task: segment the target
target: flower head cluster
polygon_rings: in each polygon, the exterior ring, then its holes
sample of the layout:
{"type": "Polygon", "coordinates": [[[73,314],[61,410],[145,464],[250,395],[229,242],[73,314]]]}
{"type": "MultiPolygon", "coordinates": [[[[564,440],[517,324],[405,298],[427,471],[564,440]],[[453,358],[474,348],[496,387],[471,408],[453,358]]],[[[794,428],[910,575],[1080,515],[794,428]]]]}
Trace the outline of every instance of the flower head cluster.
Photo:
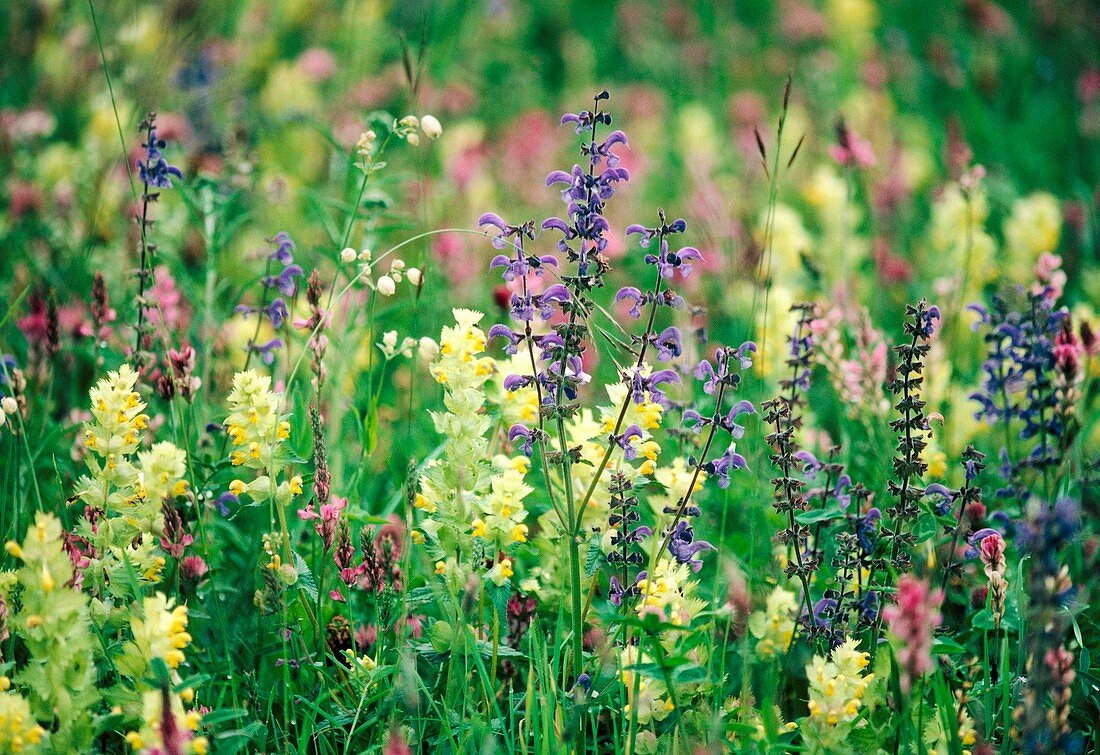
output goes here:
{"type": "Polygon", "coordinates": [[[493,545],[499,549],[510,544],[526,542],[529,530],[528,526],[523,523],[528,515],[522,500],[534,490],[524,482],[524,473],[527,468],[527,458],[520,457],[520,464],[511,464],[494,476],[490,484],[490,493],[477,501],[481,513],[473,522],[473,535],[493,545]]]}
{"type": "Polygon", "coordinates": [[[807,739],[826,751],[831,751],[843,742],[846,736],[859,717],[867,690],[874,678],[873,674],[864,672],[869,664],[869,653],[858,651],[858,640],[852,638],[833,649],[828,659],[816,654],[806,669],[809,686],[809,717],[803,727],[807,739]]]}
{"type": "MultiPolygon", "coordinates": [[[[10,753],[33,752],[47,732],[38,724],[32,713],[27,700],[17,693],[10,691],[0,692],[0,752],[10,753]]],[[[5,677],[1,678],[10,686],[10,681],[5,677]]]]}
{"type": "Polygon", "coordinates": [[[702,602],[694,597],[696,583],[690,579],[691,572],[687,566],[676,559],[661,558],[652,572],[641,572],[636,585],[639,597],[636,609],[639,616],[655,615],[662,621],[678,626],[690,626],[693,619],[703,607],[702,602]]]}
{"type": "Polygon", "coordinates": [[[907,574],[899,580],[894,603],[883,609],[883,617],[899,644],[897,656],[901,669],[901,685],[903,692],[908,692],[913,682],[933,669],[931,653],[933,633],[943,620],[939,608],[943,600],[943,591],[931,589],[926,581],[907,574]]]}
{"type": "Polygon", "coordinates": [[[795,594],[781,586],[777,586],[769,595],[766,601],[764,610],[754,612],[749,617],[748,628],[753,637],[757,639],[755,651],[759,658],[768,659],[787,652],[793,638],[796,617],[798,610],[798,603],[795,594]]]}
{"type": "Polygon", "coordinates": [[[148,187],[163,189],[172,189],[172,178],[182,180],[182,173],[180,169],[169,164],[163,155],[163,150],[166,146],[166,142],[158,136],[155,124],[155,114],[150,113],[143,124],[146,135],[146,140],[143,147],[145,153],[144,158],[137,161],[139,179],[148,187]]]}
{"type": "Polygon", "coordinates": [[[1066,413],[1059,411],[1060,395],[1056,381],[1059,354],[1065,359],[1070,355],[1068,350],[1057,351],[1056,345],[1068,316],[1066,310],[1055,310],[1052,298],[1032,293],[1026,295],[1026,302],[1014,304],[1004,297],[994,297],[989,308],[979,305],[969,306],[979,317],[978,327],[985,326],[983,338],[987,345],[987,355],[982,367],[983,377],[981,388],[970,397],[981,405],[976,416],[994,423],[1020,422],[1019,438],[1034,443],[1032,450],[1022,459],[1008,459],[1009,492],[1020,494],[1025,469],[1045,470],[1056,466],[1061,456],[1066,413]]]}
{"type": "Polygon", "coordinates": [[[20,595],[20,607],[10,620],[11,627],[21,636],[25,650],[12,681],[24,691],[34,717],[42,721],[54,722],[49,737],[51,752],[89,752],[95,732],[93,724],[93,706],[101,699],[97,686],[88,597],[72,586],[73,565],[67,552],[61,523],[53,515],[38,512],[21,545],[12,541],[6,544],[7,553],[23,563],[16,576],[23,589],[20,595]]]}
{"type": "Polygon", "coordinates": [[[230,413],[225,420],[225,429],[234,449],[230,455],[231,464],[259,470],[270,466],[281,443],[289,437],[290,423],[280,418],[279,411],[280,397],[271,390],[271,377],[252,370],[235,373],[228,399],[230,413]]]}
{"type": "Polygon", "coordinates": [[[84,445],[90,452],[84,459],[89,471],[78,483],[77,496],[86,506],[84,520],[78,525],[77,534],[89,544],[91,555],[87,567],[94,576],[93,583],[96,591],[108,586],[120,589],[127,581],[112,578],[135,566],[143,581],[157,581],[165,558],[154,554],[155,538],[164,532],[163,502],[186,493],[186,456],[182,450],[167,442],[154,443],[148,450],[137,452],[147,426],[146,406],[135,389],[138,374],[127,364],[96,383],[90,391],[92,420],[85,424],[84,445]]]}
{"type": "Polygon", "coordinates": [[[146,755],[207,755],[208,743],[205,737],[195,737],[194,733],[201,723],[201,715],[197,710],[185,711],[180,695],[165,688],[146,690],[142,696],[141,728],[126,734],[126,741],[134,751],[146,755]]]}
{"type": "Polygon", "coordinates": [[[163,661],[171,669],[176,670],[185,659],[184,649],[191,643],[191,635],[187,633],[188,617],[187,608],[182,605],[173,605],[173,601],[161,593],[156,594],[143,600],[140,615],[134,615],[130,621],[134,643],[143,657],[148,661],[157,658],[163,661]]]}

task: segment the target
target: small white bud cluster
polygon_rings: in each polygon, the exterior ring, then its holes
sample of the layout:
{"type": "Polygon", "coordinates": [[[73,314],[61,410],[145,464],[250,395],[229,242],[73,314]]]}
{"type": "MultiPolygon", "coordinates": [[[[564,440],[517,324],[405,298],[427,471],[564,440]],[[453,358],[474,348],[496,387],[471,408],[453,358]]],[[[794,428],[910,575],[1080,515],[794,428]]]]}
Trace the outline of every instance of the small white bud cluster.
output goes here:
{"type": "Polygon", "coordinates": [[[427,114],[419,118],[413,115],[407,115],[396,122],[395,127],[396,135],[406,140],[410,145],[417,146],[420,142],[421,133],[430,140],[434,140],[440,137],[442,133],[442,126],[438,119],[432,115],[427,114]]]}
{"type": "Polygon", "coordinates": [[[399,356],[403,356],[407,358],[411,357],[413,350],[417,345],[417,341],[410,337],[406,337],[398,341],[398,334],[396,330],[384,332],[382,340],[377,345],[387,360],[391,360],[399,356]]]}

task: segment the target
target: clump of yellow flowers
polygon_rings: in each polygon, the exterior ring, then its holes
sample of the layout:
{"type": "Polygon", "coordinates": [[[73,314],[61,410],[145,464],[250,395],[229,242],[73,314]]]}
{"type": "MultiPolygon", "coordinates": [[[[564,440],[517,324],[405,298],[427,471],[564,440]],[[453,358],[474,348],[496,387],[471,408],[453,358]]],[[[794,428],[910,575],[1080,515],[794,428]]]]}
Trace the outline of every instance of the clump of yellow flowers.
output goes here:
{"type": "Polygon", "coordinates": [[[37,722],[31,712],[28,702],[19,694],[9,691],[11,681],[6,677],[0,677],[0,686],[5,689],[0,695],[0,752],[9,753],[18,753],[37,750],[36,746],[42,741],[45,731],[37,722]]]}
{"type": "Polygon", "coordinates": [[[791,643],[795,627],[795,617],[799,605],[794,593],[778,585],[767,598],[765,609],[751,614],[748,621],[748,628],[753,637],[757,639],[755,650],[757,656],[762,659],[769,659],[786,653],[791,643]]]}
{"type": "Polygon", "coordinates": [[[255,502],[264,501],[274,497],[276,503],[285,507],[297,495],[303,493],[301,476],[294,476],[281,482],[275,483],[281,445],[290,437],[290,424],[278,414],[282,396],[271,390],[271,377],[249,369],[235,374],[228,400],[230,412],[225,421],[226,432],[232,444],[229,458],[233,466],[254,470],[258,474],[250,481],[235,479],[230,483],[229,492],[238,497],[247,493],[255,502]]]}
{"type": "Polygon", "coordinates": [[[84,570],[85,580],[96,599],[108,592],[119,598],[130,584],[129,573],[137,573],[140,582],[157,583],[166,560],[157,550],[156,539],[164,530],[163,506],[165,499],[186,494],[186,454],[171,443],[161,442],[139,452],[148,421],[145,404],[136,390],[137,372],[125,364],[96,383],[89,393],[92,420],[86,423],[83,436],[89,473],[79,480],[76,499],[98,514],[94,523],[85,517],[75,531],[91,545],[88,567],[84,570]]]}
{"type": "Polygon", "coordinates": [[[841,744],[859,717],[866,691],[875,677],[872,673],[864,673],[870,661],[869,654],[858,649],[859,641],[852,637],[833,649],[828,659],[816,654],[806,669],[809,685],[808,716],[803,727],[807,742],[822,751],[830,751],[841,744]]]}
{"type": "Polygon", "coordinates": [[[486,410],[488,401],[486,385],[496,374],[496,360],[483,354],[487,338],[479,325],[484,315],[471,310],[454,309],[455,325],[442,328],[438,354],[429,368],[431,376],[443,387],[445,411],[431,414],[436,431],[443,437],[443,451],[440,458],[427,463],[421,473],[415,506],[427,515],[412,539],[426,542],[437,563],[436,574],[457,580],[463,577],[464,564],[443,556],[457,552],[469,557],[478,543],[493,563],[484,576],[500,587],[514,575],[512,558],[497,556],[513,544],[526,542],[529,533],[523,499],[533,491],[523,480],[529,468],[528,459],[501,457],[495,466],[491,461],[489,434],[493,422],[486,410]]]}
{"type": "MultiPolygon", "coordinates": [[[[7,709],[8,718],[0,721],[0,743],[7,739],[11,751],[20,751],[15,745],[16,738],[27,750],[41,735],[34,725],[34,719],[52,724],[47,743],[52,752],[89,752],[94,735],[93,708],[101,699],[96,686],[94,652],[87,596],[70,586],[74,568],[64,548],[61,523],[53,516],[39,511],[22,544],[11,542],[6,543],[6,551],[24,565],[14,574],[22,589],[19,610],[9,622],[10,629],[22,638],[27,656],[10,680],[5,676],[0,684],[5,690],[0,709],[7,709]],[[14,686],[25,696],[25,700],[6,688],[14,686]],[[33,719],[24,714],[24,709],[29,711],[33,719]]],[[[15,583],[9,580],[4,583],[9,590],[15,583]]],[[[10,594],[3,597],[10,606],[10,594]]]]}
{"type": "Polygon", "coordinates": [[[169,668],[175,670],[185,659],[184,650],[191,641],[191,635],[187,633],[188,618],[187,607],[180,605],[173,606],[172,601],[160,592],[142,601],[142,617],[134,616],[130,622],[134,642],[142,656],[147,660],[158,658],[164,661],[169,668]]]}

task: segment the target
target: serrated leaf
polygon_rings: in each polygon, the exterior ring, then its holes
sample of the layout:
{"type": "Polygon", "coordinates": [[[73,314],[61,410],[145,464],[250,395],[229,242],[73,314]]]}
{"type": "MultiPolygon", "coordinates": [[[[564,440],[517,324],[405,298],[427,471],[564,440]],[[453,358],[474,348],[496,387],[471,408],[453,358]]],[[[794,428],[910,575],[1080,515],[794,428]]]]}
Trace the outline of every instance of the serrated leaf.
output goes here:
{"type": "Polygon", "coordinates": [[[299,589],[305,591],[312,601],[318,600],[318,589],[314,578],[307,564],[297,551],[292,551],[295,561],[295,566],[298,577],[296,585],[299,589]]]}
{"type": "Polygon", "coordinates": [[[589,538],[585,567],[585,574],[586,578],[591,578],[595,573],[598,567],[601,554],[600,547],[600,535],[594,534],[589,538]]]}

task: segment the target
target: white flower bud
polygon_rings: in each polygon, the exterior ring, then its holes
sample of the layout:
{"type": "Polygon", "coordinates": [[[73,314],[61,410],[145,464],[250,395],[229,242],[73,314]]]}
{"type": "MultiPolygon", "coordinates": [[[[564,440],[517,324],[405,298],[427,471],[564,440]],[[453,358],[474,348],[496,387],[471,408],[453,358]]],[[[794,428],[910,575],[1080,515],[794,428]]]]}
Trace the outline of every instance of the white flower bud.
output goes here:
{"type": "Polygon", "coordinates": [[[358,254],[355,249],[349,247],[342,250],[340,254],[341,260],[345,263],[349,263],[353,262],[357,258],[358,254]]]}
{"type": "Polygon", "coordinates": [[[406,140],[410,145],[414,146],[418,146],[420,141],[419,135],[416,132],[412,132],[407,135],[406,140]]]}
{"type": "Polygon", "coordinates": [[[18,403],[12,396],[4,396],[0,401],[0,408],[2,408],[3,412],[7,414],[14,414],[18,409],[18,403]]]}
{"type": "Polygon", "coordinates": [[[397,343],[397,330],[391,330],[384,333],[383,338],[383,343],[388,349],[393,350],[397,343]]]}
{"type": "Polygon", "coordinates": [[[439,121],[433,115],[427,114],[422,117],[420,121],[420,126],[425,136],[433,140],[439,137],[442,133],[442,127],[439,121]]]}
{"type": "Polygon", "coordinates": [[[420,339],[418,346],[419,356],[427,361],[434,359],[439,354],[439,346],[432,338],[425,336],[420,339]]]}
{"type": "Polygon", "coordinates": [[[399,120],[398,125],[407,129],[414,130],[419,127],[419,119],[413,115],[407,115],[399,120]]]}
{"type": "Polygon", "coordinates": [[[369,263],[372,258],[372,251],[368,248],[363,250],[358,254],[360,261],[369,263]]]}
{"type": "Polygon", "coordinates": [[[391,263],[391,271],[401,271],[405,269],[406,263],[400,258],[395,258],[391,263]]]}
{"type": "Polygon", "coordinates": [[[396,283],[389,275],[384,275],[379,278],[376,284],[377,291],[382,295],[388,297],[393,296],[396,291],[396,283]]]}
{"type": "Polygon", "coordinates": [[[410,283],[414,286],[420,287],[422,278],[422,274],[420,270],[414,267],[409,269],[406,274],[410,283]]]}

